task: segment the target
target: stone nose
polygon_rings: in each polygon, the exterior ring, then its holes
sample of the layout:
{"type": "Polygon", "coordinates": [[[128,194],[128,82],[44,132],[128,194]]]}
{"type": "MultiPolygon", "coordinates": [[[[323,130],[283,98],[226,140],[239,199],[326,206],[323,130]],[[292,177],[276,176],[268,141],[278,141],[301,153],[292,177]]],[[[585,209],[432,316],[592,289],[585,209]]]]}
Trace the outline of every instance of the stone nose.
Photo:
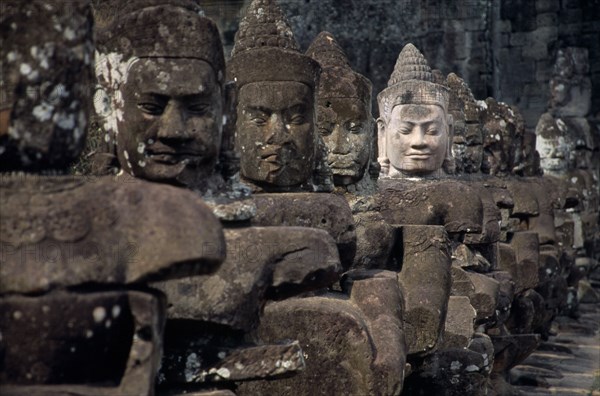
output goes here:
{"type": "Polygon", "coordinates": [[[265,141],[269,144],[282,144],[288,141],[288,131],[282,116],[274,112],[269,118],[267,125],[266,132],[265,141]]]}
{"type": "Polygon", "coordinates": [[[413,148],[418,149],[427,147],[427,141],[425,137],[425,132],[422,127],[418,126],[415,126],[409,137],[410,146],[413,148]]]}
{"type": "Polygon", "coordinates": [[[169,103],[161,117],[161,118],[157,134],[157,139],[163,141],[186,141],[191,139],[191,135],[186,127],[186,117],[182,107],[175,103],[169,103]]]}
{"type": "Polygon", "coordinates": [[[338,154],[349,154],[351,147],[350,140],[347,132],[340,124],[336,124],[333,129],[332,133],[333,143],[334,141],[333,153],[338,154]]]}

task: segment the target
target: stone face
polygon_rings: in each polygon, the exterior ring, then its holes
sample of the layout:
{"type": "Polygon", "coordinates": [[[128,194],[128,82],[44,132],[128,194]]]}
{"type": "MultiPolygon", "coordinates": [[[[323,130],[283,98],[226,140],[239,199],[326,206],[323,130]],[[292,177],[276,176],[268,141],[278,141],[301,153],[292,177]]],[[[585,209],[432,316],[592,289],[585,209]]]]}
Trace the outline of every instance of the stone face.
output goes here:
{"type": "Polygon", "coordinates": [[[365,177],[370,178],[370,173],[365,171],[370,167],[375,167],[372,163],[375,149],[374,122],[371,112],[371,93],[372,89],[370,81],[352,70],[345,54],[331,33],[321,32],[315,39],[306,53],[317,61],[322,68],[317,95],[318,96],[317,125],[319,131],[327,148],[328,154],[327,161],[333,172],[335,186],[345,186],[349,184],[355,184],[365,177]]]}
{"type": "Polygon", "coordinates": [[[2,95],[0,99],[0,171],[23,170],[36,171],[47,169],[64,171],[79,154],[84,145],[87,123],[87,104],[91,81],[91,68],[94,56],[91,10],[89,1],[54,1],[38,0],[23,4],[18,1],[3,1],[0,22],[3,33],[0,42],[0,59],[2,95]],[[61,26],[57,30],[52,26],[61,26]]]}
{"type": "Polygon", "coordinates": [[[136,2],[124,8],[116,2],[97,4],[96,13],[100,22],[96,27],[98,50],[96,71],[99,87],[94,96],[94,105],[102,130],[105,134],[106,151],[117,158],[121,168],[133,176],[160,182],[185,186],[203,191],[213,188],[216,181],[208,179],[215,174],[215,166],[221,155],[224,105],[224,59],[219,33],[214,23],[200,14],[201,9],[193,2],[184,0],[170,3],[136,2]],[[115,8],[122,8],[122,12],[114,13],[115,8]]]}
{"type": "Polygon", "coordinates": [[[451,286],[451,277],[450,273],[451,265],[447,235],[442,226],[410,226],[400,226],[400,242],[403,246],[402,263],[398,278],[404,296],[406,309],[403,316],[405,333],[410,355],[425,355],[436,349],[439,340],[443,332],[451,286]]]}
{"type": "Polygon", "coordinates": [[[225,325],[235,330],[250,331],[258,325],[260,313],[267,300],[282,299],[303,292],[325,287],[338,280],[340,268],[337,250],[331,237],[324,231],[301,227],[252,227],[226,230],[225,235],[227,243],[227,258],[218,271],[210,276],[198,276],[155,284],[159,289],[163,290],[171,303],[167,311],[169,319],[185,319],[225,325]]]}
{"type": "Polygon", "coordinates": [[[315,92],[317,88],[320,69],[318,63],[311,58],[300,53],[287,19],[274,0],[254,0],[249,6],[240,24],[228,69],[230,78],[235,81],[239,90],[236,133],[236,144],[241,156],[241,177],[260,189],[278,191],[310,191],[331,189],[331,176],[326,161],[326,150],[315,129],[316,115],[315,92]]]}
{"type": "Polygon", "coordinates": [[[42,292],[57,288],[87,284],[131,284],[195,274],[213,272],[224,258],[224,240],[220,224],[210,211],[194,193],[166,186],[161,186],[131,179],[127,182],[106,178],[94,179],[92,183],[80,177],[42,177],[19,175],[0,177],[0,192],[3,208],[1,242],[3,261],[0,271],[0,294],[15,292],[23,293],[42,292]]]}
{"type": "Polygon", "coordinates": [[[333,238],[338,248],[342,265],[346,270],[353,261],[356,250],[356,234],[354,220],[347,202],[337,195],[323,194],[293,193],[283,193],[267,194],[256,194],[251,198],[256,206],[256,215],[250,219],[252,225],[261,227],[280,226],[310,227],[324,230],[333,238]]]}
{"type": "Polygon", "coordinates": [[[0,313],[2,317],[0,349],[3,353],[0,374],[0,381],[6,394],[64,394],[99,395],[122,394],[153,394],[154,379],[160,360],[165,312],[165,299],[160,293],[129,291],[114,291],[83,293],[60,291],[37,297],[5,296],[0,301],[0,313]]]}
{"type": "Polygon", "coordinates": [[[431,70],[422,54],[413,44],[407,44],[400,53],[387,87],[378,96],[378,104],[381,117],[377,120],[378,130],[378,160],[382,168],[382,177],[399,178],[410,176],[434,176],[440,173],[445,162],[451,158],[451,132],[452,117],[448,115],[448,102],[449,90],[446,86],[435,82],[431,70]],[[420,129],[428,127],[428,133],[424,135],[420,129]]]}

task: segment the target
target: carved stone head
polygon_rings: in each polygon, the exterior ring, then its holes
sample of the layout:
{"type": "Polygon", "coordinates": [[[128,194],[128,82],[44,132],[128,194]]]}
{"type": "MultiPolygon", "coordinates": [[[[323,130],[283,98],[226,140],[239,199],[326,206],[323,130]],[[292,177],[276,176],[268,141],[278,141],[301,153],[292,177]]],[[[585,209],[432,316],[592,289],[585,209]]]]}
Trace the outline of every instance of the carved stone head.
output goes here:
{"type": "Polygon", "coordinates": [[[357,182],[362,179],[369,166],[374,147],[373,122],[371,111],[371,99],[372,85],[368,79],[352,70],[347,59],[346,55],[330,32],[321,32],[312,43],[307,51],[307,55],[318,61],[322,69],[318,91],[317,125],[322,138],[327,147],[328,155],[328,163],[333,173],[335,185],[346,185],[357,182]]]}
{"type": "Polygon", "coordinates": [[[481,167],[483,156],[483,141],[482,130],[480,120],[481,114],[481,109],[477,104],[471,90],[462,78],[451,72],[446,79],[446,83],[450,89],[449,112],[452,114],[454,121],[452,148],[453,155],[457,163],[457,171],[467,173],[478,173],[481,167]]]}
{"type": "Polygon", "coordinates": [[[265,188],[274,187],[288,189],[311,185],[320,149],[315,129],[316,113],[315,94],[320,68],[317,62],[299,52],[298,47],[286,18],[274,0],[254,0],[249,6],[237,32],[229,71],[238,88],[238,100],[236,134],[236,146],[240,153],[241,177],[265,188]]]}
{"type": "Polygon", "coordinates": [[[86,137],[87,117],[86,105],[92,74],[93,50],[94,52],[91,11],[89,3],[85,1],[80,2],[47,0],[34,0],[26,2],[8,0],[2,2],[0,16],[0,109],[0,171],[22,170],[35,171],[47,170],[64,171],[80,153],[86,137]]]}
{"type": "Polygon", "coordinates": [[[135,177],[194,188],[199,187],[214,173],[221,147],[223,115],[224,56],[218,31],[214,23],[200,14],[200,10],[193,2],[179,1],[178,5],[168,4],[153,5],[156,1],[138,2],[138,7],[124,10],[114,19],[100,26],[97,33],[99,50],[96,71],[100,86],[94,98],[95,110],[102,118],[107,141],[114,139],[119,163],[124,170],[135,177]]]}
{"type": "Polygon", "coordinates": [[[407,44],[400,53],[387,87],[378,96],[380,117],[377,121],[378,131],[379,161],[382,168],[382,176],[393,178],[408,176],[434,176],[440,173],[445,162],[451,159],[452,116],[448,112],[448,88],[435,82],[426,60],[417,48],[411,44],[407,44]]]}

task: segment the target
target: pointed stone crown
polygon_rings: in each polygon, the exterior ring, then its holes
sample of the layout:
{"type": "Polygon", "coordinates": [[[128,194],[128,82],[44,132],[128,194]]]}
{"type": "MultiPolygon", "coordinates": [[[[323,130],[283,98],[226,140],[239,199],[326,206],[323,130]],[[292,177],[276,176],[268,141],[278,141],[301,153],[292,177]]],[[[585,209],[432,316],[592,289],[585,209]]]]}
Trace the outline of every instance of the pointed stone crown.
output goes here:
{"type": "Polygon", "coordinates": [[[236,34],[229,69],[230,78],[235,80],[239,88],[248,83],[266,81],[294,81],[307,84],[314,90],[318,83],[320,68],[317,62],[301,53],[287,19],[275,0],[253,0],[247,9],[236,34]]]}
{"type": "Polygon", "coordinates": [[[452,94],[455,95],[464,112],[466,122],[471,123],[480,122],[480,117],[481,109],[477,104],[472,92],[464,80],[454,73],[450,73],[447,77],[446,82],[451,91],[452,94]]]}
{"type": "Polygon", "coordinates": [[[402,50],[399,55],[387,88],[382,91],[378,96],[378,100],[380,111],[382,115],[389,116],[394,106],[404,104],[430,104],[439,105],[447,112],[449,91],[446,86],[436,83],[430,67],[422,54],[414,45],[409,43],[402,50]]]}
{"type": "Polygon", "coordinates": [[[328,32],[321,32],[310,45],[306,54],[318,62],[322,69],[318,92],[319,98],[349,98],[361,100],[370,106],[372,87],[371,82],[365,77],[351,69],[349,62],[345,53],[332,34],[328,32]]]}
{"type": "Polygon", "coordinates": [[[135,0],[128,2],[117,0],[96,0],[95,16],[98,21],[96,25],[96,44],[100,54],[121,54],[124,60],[135,56],[139,58],[148,57],[191,58],[205,61],[211,65],[217,75],[223,75],[225,64],[221,40],[218,29],[213,21],[205,17],[201,8],[193,0],[135,0]]]}

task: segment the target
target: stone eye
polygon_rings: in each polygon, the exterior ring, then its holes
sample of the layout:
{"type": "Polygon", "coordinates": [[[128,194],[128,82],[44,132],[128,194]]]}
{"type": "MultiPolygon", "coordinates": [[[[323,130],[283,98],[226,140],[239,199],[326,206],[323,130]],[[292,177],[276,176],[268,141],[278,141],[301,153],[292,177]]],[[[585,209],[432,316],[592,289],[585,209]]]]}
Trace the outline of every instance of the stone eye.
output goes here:
{"type": "Polygon", "coordinates": [[[139,103],[138,106],[144,113],[152,115],[159,115],[163,114],[164,107],[155,103],[145,102],[143,103],[139,103]]]}
{"type": "Polygon", "coordinates": [[[207,113],[209,109],[209,105],[203,103],[199,103],[197,104],[193,104],[189,106],[188,110],[193,113],[199,115],[203,115],[207,113]]]}
{"type": "Polygon", "coordinates": [[[305,121],[305,117],[302,115],[298,114],[293,116],[292,116],[290,120],[290,123],[296,125],[303,124],[305,121]]]}
{"type": "Polygon", "coordinates": [[[319,127],[319,133],[323,136],[327,136],[331,135],[332,131],[331,129],[324,127],[319,127]]]}
{"type": "Polygon", "coordinates": [[[258,126],[262,126],[266,125],[266,118],[258,116],[255,116],[251,118],[251,122],[258,126]]]}

